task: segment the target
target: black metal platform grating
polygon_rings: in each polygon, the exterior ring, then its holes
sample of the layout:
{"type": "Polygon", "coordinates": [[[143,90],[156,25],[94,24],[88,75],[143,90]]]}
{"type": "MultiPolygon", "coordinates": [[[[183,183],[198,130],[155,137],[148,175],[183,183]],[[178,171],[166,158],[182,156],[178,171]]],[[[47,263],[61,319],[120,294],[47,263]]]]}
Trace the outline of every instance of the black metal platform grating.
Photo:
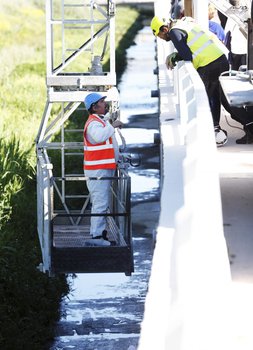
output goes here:
{"type": "MultiPolygon", "coordinates": [[[[90,225],[64,225],[54,224],[53,227],[53,247],[58,248],[73,248],[84,247],[86,246],[85,241],[92,238],[90,234],[90,225]]],[[[127,245],[115,222],[112,217],[107,217],[107,222],[108,240],[119,246],[125,246],[127,245]]]]}

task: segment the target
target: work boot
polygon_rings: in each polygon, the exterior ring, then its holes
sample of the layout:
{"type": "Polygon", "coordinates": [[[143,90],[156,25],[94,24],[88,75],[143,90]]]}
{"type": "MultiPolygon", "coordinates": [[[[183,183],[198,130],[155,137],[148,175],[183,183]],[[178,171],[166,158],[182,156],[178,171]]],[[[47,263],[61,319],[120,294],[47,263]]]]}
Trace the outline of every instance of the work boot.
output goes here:
{"type": "Polygon", "coordinates": [[[246,126],[244,127],[245,135],[241,138],[236,140],[236,144],[252,144],[253,142],[253,132],[248,129],[250,128],[246,126]]]}

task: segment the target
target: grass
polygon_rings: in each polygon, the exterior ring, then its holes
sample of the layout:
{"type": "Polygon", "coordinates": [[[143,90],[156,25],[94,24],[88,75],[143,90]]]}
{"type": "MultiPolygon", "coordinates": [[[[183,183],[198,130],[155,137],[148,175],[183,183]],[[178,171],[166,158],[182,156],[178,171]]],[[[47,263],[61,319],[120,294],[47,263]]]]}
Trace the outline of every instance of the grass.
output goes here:
{"type": "MultiPolygon", "coordinates": [[[[46,100],[45,23],[45,15],[44,11],[45,1],[41,0],[14,0],[0,3],[0,52],[1,56],[0,75],[0,214],[0,349],[31,349],[36,350],[46,349],[48,344],[54,335],[54,325],[60,316],[59,305],[63,297],[68,294],[71,287],[63,275],[52,278],[38,271],[36,267],[42,261],[37,234],[36,211],[36,179],[35,175],[36,161],[34,141],[40,124],[46,100]]],[[[141,21],[142,17],[136,9],[131,7],[121,6],[116,11],[116,60],[117,76],[119,80],[126,62],[125,57],[126,49],[132,44],[136,31],[142,27],[141,21]]],[[[108,65],[108,56],[104,63],[108,65]]]]}
{"type": "Polygon", "coordinates": [[[21,151],[19,141],[14,138],[7,141],[0,139],[0,188],[1,192],[0,209],[0,333],[0,347],[6,349],[30,349],[42,349],[42,344],[51,339],[55,322],[59,315],[59,304],[63,296],[69,292],[69,287],[64,278],[59,276],[51,280],[45,275],[39,272],[36,267],[40,261],[40,255],[36,233],[36,218],[35,214],[36,202],[36,184],[34,178],[35,170],[29,161],[29,149],[21,151]]]}

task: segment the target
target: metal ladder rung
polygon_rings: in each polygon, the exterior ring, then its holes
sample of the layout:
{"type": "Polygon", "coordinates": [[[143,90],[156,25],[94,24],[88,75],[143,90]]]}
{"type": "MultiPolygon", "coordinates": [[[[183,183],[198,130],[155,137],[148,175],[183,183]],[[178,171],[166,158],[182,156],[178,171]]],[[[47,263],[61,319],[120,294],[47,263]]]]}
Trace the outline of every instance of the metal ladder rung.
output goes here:
{"type": "Polygon", "coordinates": [[[85,195],[65,195],[65,198],[71,199],[72,198],[87,198],[87,196],[85,195]]]}
{"type": "Polygon", "coordinates": [[[73,30],[77,29],[84,30],[85,29],[90,30],[90,27],[86,26],[65,26],[64,29],[68,30],[69,29],[73,29],[71,30],[75,29],[73,30]]]}
{"type": "Polygon", "coordinates": [[[105,24],[109,22],[105,19],[106,20],[101,19],[97,20],[91,20],[87,19],[83,18],[85,19],[63,19],[57,20],[64,24],[84,24],[88,25],[95,24],[105,24]]]}
{"type": "MultiPolygon", "coordinates": [[[[78,19],[80,20],[74,19],[66,19],[68,20],[60,19],[53,19],[49,22],[53,25],[59,25],[64,24],[64,27],[67,28],[69,27],[66,25],[77,24],[83,24],[90,25],[95,24],[95,25],[99,24],[104,25],[108,23],[108,21],[106,20],[94,20],[78,19]]],[[[91,28],[89,27],[83,27],[89,29],[91,28]]]]}
{"type": "MultiPolygon", "coordinates": [[[[78,49],[71,48],[67,48],[66,51],[69,52],[77,52],[81,51],[78,47],[78,49]]],[[[90,49],[85,49],[83,50],[82,51],[88,52],[92,50],[90,49]]]]}
{"type": "Polygon", "coordinates": [[[64,7],[87,7],[91,5],[87,4],[83,3],[85,4],[64,4],[64,7]]]}
{"type": "MultiPolygon", "coordinates": [[[[71,132],[69,133],[74,132],[83,132],[83,129],[64,129],[65,132],[71,132]]],[[[84,111],[84,108],[83,109],[84,111]]]]}
{"type": "Polygon", "coordinates": [[[83,153],[65,153],[65,156],[69,156],[76,155],[77,156],[78,155],[82,155],[83,157],[83,153]]]}

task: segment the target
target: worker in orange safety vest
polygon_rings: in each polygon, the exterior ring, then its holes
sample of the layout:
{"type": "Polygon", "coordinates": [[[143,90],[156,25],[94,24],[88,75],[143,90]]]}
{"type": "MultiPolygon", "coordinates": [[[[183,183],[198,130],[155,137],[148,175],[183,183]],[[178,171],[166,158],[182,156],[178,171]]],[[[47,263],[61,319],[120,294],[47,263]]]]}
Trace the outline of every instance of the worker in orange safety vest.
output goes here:
{"type": "Polygon", "coordinates": [[[89,117],[84,126],[84,165],[83,165],[85,176],[88,177],[87,184],[91,199],[92,206],[91,213],[102,214],[101,216],[91,216],[90,234],[92,235],[92,239],[86,241],[86,245],[97,246],[110,246],[111,244],[107,236],[106,225],[106,217],[102,215],[106,214],[109,204],[109,196],[111,183],[112,179],[88,179],[91,178],[109,178],[114,176],[119,156],[119,149],[115,134],[115,129],[124,125],[118,119],[112,123],[104,118],[107,111],[107,104],[105,100],[106,96],[104,96],[99,93],[94,92],[87,95],[84,101],[85,106],[89,113],[89,117]]]}

